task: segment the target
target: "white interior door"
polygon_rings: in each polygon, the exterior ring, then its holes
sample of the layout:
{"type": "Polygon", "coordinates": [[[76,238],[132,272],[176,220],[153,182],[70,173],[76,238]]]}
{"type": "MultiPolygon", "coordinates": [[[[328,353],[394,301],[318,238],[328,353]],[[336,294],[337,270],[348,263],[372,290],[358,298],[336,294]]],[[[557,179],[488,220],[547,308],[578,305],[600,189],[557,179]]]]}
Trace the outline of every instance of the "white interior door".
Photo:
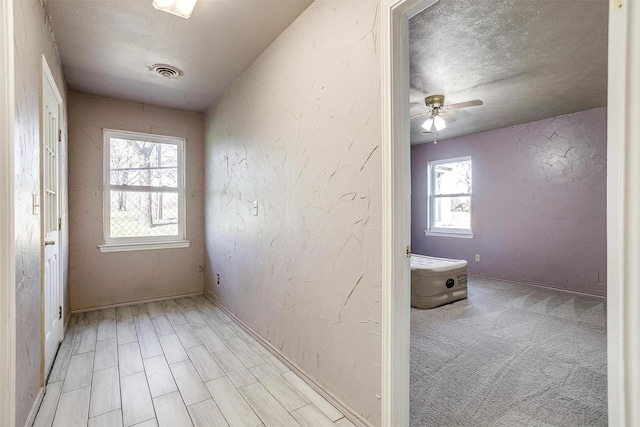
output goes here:
{"type": "Polygon", "coordinates": [[[60,287],[60,258],[59,193],[58,189],[59,185],[60,109],[62,101],[50,71],[43,56],[43,92],[41,133],[42,137],[41,143],[42,147],[41,158],[42,183],[41,204],[42,208],[43,252],[43,269],[42,273],[44,289],[44,340],[45,378],[51,368],[59,344],[62,336],[62,309],[60,287]]]}

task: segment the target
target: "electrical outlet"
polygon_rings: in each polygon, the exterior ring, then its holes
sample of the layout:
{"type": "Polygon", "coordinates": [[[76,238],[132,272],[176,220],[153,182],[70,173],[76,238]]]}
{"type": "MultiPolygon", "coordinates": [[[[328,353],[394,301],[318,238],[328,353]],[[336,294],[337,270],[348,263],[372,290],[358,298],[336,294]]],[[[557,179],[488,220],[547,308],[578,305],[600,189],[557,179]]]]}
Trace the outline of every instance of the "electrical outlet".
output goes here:
{"type": "Polygon", "coordinates": [[[220,282],[220,275],[221,274],[217,273],[217,283],[219,286],[220,282]]]}
{"type": "Polygon", "coordinates": [[[480,254],[475,254],[475,260],[476,262],[480,262],[480,254]]]}
{"type": "Polygon", "coordinates": [[[254,200],[253,203],[253,214],[254,216],[258,216],[258,200],[254,200]]]}

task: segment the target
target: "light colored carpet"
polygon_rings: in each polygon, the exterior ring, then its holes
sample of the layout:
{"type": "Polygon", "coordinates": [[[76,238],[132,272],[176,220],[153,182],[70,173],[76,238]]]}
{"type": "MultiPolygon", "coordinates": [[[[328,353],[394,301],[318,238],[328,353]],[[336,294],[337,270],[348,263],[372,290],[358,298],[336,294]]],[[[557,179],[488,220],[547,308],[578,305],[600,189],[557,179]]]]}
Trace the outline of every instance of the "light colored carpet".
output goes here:
{"type": "Polygon", "coordinates": [[[469,299],[430,310],[411,309],[411,425],[440,427],[489,426],[549,426],[565,427],[607,426],[606,329],[606,303],[604,299],[493,280],[469,277],[469,299]]]}

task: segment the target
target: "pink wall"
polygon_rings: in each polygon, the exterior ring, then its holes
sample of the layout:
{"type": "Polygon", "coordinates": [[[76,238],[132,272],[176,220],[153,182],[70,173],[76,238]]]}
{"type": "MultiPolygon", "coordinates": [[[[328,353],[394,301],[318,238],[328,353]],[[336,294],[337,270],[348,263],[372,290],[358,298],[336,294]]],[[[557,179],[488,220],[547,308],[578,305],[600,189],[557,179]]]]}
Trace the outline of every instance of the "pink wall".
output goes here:
{"type": "MultiPolygon", "coordinates": [[[[41,215],[34,214],[32,194],[40,194],[40,116],[42,61],[44,55],[60,92],[66,104],[66,84],[60,59],[44,8],[39,0],[14,1],[15,73],[15,172],[14,183],[16,286],[16,426],[23,426],[31,421],[39,403],[38,397],[42,387],[42,324],[41,311],[42,307],[41,242],[41,215]]],[[[62,260],[63,307],[68,312],[68,212],[66,175],[63,171],[63,179],[60,183],[62,228],[60,246],[60,256],[62,260]]],[[[61,155],[64,171],[67,163],[67,111],[64,107],[61,119],[62,137],[61,155]]]]}
{"type": "Polygon", "coordinates": [[[108,305],[203,292],[204,276],[200,268],[204,265],[204,190],[203,161],[204,141],[203,114],[69,91],[69,147],[70,245],[70,303],[73,310],[89,309],[108,305]],[[186,139],[186,205],[187,239],[191,242],[189,248],[181,248],[103,253],[97,247],[104,243],[103,226],[103,128],[180,137],[186,139]]]}
{"type": "Polygon", "coordinates": [[[314,2],[234,83],[207,114],[205,122],[205,234],[205,291],[214,295],[220,303],[361,418],[362,422],[378,427],[381,423],[381,248],[381,135],[379,21],[378,2],[322,1],[314,2]],[[258,216],[252,214],[252,201],[258,200],[258,216]]]}
{"type": "Polygon", "coordinates": [[[412,146],[412,246],[414,253],[467,260],[470,274],[543,285],[570,290],[602,295],[606,293],[606,109],[600,108],[574,114],[441,141],[437,145],[425,144],[412,146]],[[474,239],[425,236],[426,222],[426,178],[428,161],[457,157],[471,155],[473,163],[472,227],[474,239]],[[481,254],[481,262],[474,261],[476,253],[481,254]]]}

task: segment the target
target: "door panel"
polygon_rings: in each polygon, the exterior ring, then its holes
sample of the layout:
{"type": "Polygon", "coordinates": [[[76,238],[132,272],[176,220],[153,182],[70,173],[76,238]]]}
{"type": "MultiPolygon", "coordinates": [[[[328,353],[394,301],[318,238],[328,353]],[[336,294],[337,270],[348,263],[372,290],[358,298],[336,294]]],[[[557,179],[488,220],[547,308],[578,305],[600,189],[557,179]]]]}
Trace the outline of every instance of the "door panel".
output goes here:
{"type": "Polygon", "coordinates": [[[59,226],[59,194],[58,190],[59,182],[59,120],[61,99],[46,63],[43,58],[43,77],[42,146],[41,154],[42,188],[42,199],[43,261],[43,323],[45,373],[45,379],[51,367],[59,344],[62,338],[62,329],[60,283],[59,255],[60,251],[59,226]]]}

